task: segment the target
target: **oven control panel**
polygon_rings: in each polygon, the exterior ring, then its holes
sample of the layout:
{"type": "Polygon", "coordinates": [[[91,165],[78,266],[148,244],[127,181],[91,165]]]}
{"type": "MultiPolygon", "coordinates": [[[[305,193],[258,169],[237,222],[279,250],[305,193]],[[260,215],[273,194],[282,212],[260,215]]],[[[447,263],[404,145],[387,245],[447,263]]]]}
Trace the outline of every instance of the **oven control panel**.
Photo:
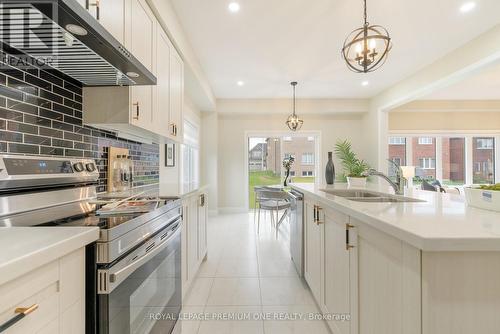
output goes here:
{"type": "Polygon", "coordinates": [[[99,172],[93,159],[85,159],[66,157],[47,157],[33,156],[11,155],[0,155],[0,191],[3,188],[16,188],[21,187],[25,188],[30,185],[52,185],[56,186],[59,184],[96,182],[99,176],[99,172]]]}

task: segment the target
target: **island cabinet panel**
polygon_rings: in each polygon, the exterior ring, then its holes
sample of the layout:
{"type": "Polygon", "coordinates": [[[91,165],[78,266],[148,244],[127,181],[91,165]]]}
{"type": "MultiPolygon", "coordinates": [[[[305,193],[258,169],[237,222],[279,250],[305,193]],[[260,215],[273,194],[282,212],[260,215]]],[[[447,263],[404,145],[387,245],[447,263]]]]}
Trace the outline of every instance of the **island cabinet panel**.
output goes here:
{"type": "Polygon", "coordinates": [[[396,238],[390,236],[353,219],[352,223],[358,227],[358,257],[359,265],[358,269],[359,319],[359,333],[368,334],[382,333],[387,334],[414,334],[421,333],[421,313],[420,284],[421,280],[420,257],[420,251],[396,238]]]}
{"type": "Polygon", "coordinates": [[[422,284],[423,316],[423,334],[447,334],[468,333],[495,334],[500,332],[500,252],[422,252],[422,271],[423,277],[422,284]]]}
{"type": "Polygon", "coordinates": [[[356,273],[351,269],[357,269],[357,249],[355,245],[355,228],[349,224],[349,216],[336,211],[319,206],[320,212],[320,217],[324,226],[324,272],[322,286],[322,299],[321,304],[323,312],[327,314],[340,316],[345,315],[351,315],[351,321],[342,321],[341,319],[328,320],[328,324],[334,333],[343,334],[351,333],[351,322],[355,322],[353,315],[351,296],[352,290],[356,289],[356,273]]]}
{"type": "Polygon", "coordinates": [[[321,278],[322,268],[321,264],[323,256],[322,251],[322,245],[323,225],[317,224],[315,218],[317,206],[315,202],[304,200],[304,210],[305,224],[304,228],[305,258],[305,274],[304,272],[305,279],[309,286],[316,301],[321,301],[321,278]]]}

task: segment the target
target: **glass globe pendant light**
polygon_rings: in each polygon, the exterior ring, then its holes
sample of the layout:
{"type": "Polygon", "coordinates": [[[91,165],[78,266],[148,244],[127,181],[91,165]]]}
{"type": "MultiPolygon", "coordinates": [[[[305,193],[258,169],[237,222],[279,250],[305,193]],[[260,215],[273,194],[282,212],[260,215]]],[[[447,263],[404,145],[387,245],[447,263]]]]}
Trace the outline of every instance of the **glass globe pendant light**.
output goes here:
{"type": "Polygon", "coordinates": [[[290,130],[295,131],[296,131],[300,130],[304,122],[297,114],[296,116],[296,97],[295,90],[297,83],[297,82],[293,81],[295,82],[291,82],[291,84],[293,88],[293,109],[292,114],[288,116],[286,123],[290,130]]]}
{"type": "Polygon", "coordinates": [[[342,55],[349,69],[358,73],[366,73],[374,71],[382,66],[386,61],[392,46],[391,39],[388,32],[384,27],[377,25],[370,25],[367,19],[367,9],[366,0],[364,0],[364,26],[351,32],[346,39],[342,51],[342,55]]]}

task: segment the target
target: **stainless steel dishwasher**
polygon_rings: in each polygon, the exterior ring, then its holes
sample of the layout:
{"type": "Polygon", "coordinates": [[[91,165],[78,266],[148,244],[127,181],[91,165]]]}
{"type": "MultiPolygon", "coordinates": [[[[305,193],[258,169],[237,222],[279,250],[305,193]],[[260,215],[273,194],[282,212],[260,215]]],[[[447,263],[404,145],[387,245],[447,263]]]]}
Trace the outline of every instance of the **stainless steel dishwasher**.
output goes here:
{"type": "Polygon", "coordinates": [[[289,193],[291,199],[291,203],[290,226],[290,246],[291,258],[300,277],[304,277],[304,237],[303,233],[304,227],[304,220],[303,215],[304,211],[303,204],[303,194],[293,188],[289,193]]]}

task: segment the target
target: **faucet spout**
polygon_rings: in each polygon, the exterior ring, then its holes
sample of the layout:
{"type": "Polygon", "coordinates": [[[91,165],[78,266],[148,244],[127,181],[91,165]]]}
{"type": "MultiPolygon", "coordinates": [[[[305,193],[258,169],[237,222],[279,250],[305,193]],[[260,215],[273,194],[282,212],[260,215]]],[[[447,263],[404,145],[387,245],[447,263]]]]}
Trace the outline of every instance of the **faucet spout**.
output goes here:
{"type": "Polygon", "coordinates": [[[388,182],[394,190],[395,194],[396,194],[400,195],[404,193],[404,191],[403,187],[405,179],[402,177],[401,173],[397,173],[396,178],[397,176],[397,178],[396,182],[392,181],[387,175],[374,169],[370,169],[367,173],[368,176],[377,176],[382,178],[388,182]]]}

